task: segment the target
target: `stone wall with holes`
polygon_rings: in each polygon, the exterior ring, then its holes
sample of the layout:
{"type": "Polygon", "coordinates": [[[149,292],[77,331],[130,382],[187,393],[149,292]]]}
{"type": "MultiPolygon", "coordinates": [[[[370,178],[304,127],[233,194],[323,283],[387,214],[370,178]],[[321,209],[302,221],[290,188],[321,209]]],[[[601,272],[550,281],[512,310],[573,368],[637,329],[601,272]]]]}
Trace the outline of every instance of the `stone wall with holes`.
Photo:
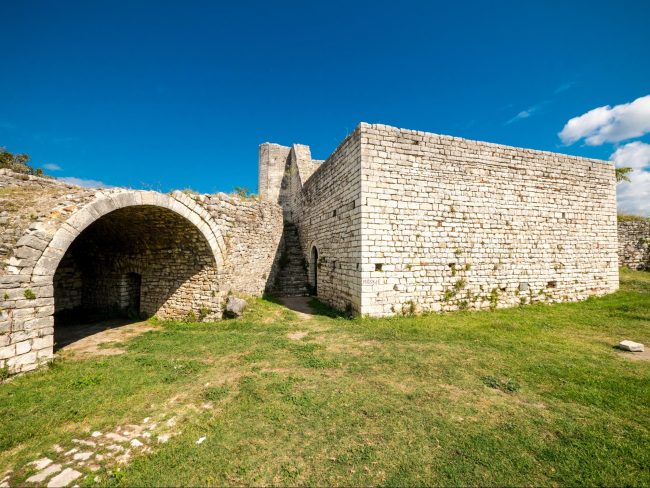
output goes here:
{"type": "MultiPolygon", "coordinates": [[[[301,246],[307,267],[317,266],[317,286],[319,299],[338,309],[360,311],[361,285],[360,279],[361,245],[361,213],[359,204],[361,200],[361,156],[360,131],[356,130],[342,142],[332,155],[322,163],[317,162],[311,171],[297,171],[306,177],[299,192],[294,193],[291,205],[294,221],[298,229],[301,246]],[[312,246],[318,249],[318,263],[310,263],[312,246]]],[[[314,279],[311,272],[310,280],[314,279]]]]}
{"type": "Polygon", "coordinates": [[[124,292],[123,279],[129,273],[139,273],[142,279],[141,307],[145,312],[158,314],[163,318],[181,318],[189,313],[209,319],[218,317],[226,295],[231,292],[260,296],[272,280],[277,264],[277,251],[282,233],[282,210],[277,203],[222,194],[208,195],[180,192],[164,195],[156,192],[119,189],[92,190],[65,184],[57,180],[16,174],[6,170],[0,170],[0,366],[12,373],[31,370],[53,357],[53,312],[86,305],[102,308],[119,304],[124,292]],[[146,208],[164,207],[192,221],[165,218],[160,214],[146,214],[139,222],[148,222],[149,243],[141,239],[135,248],[123,248],[116,254],[103,249],[94,253],[92,248],[110,235],[126,239],[138,230],[129,219],[112,223],[120,228],[111,227],[76,249],[74,243],[96,222],[107,222],[122,208],[146,208]],[[58,303],[54,297],[57,286],[67,292],[58,303]],[[103,283],[101,290],[87,283],[103,283]]]}
{"type": "Polygon", "coordinates": [[[636,220],[632,221],[618,221],[618,246],[619,264],[633,269],[642,270],[650,270],[650,220],[636,220]]]}
{"type": "Polygon", "coordinates": [[[606,162],[546,152],[523,149],[380,125],[360,124],[361,175],[361,313],[377,316],[424,311],[439,311],[513,306],[522,303],[572,301],[612,292],[618,288],[617,232],[614,167],[606,162]]]}

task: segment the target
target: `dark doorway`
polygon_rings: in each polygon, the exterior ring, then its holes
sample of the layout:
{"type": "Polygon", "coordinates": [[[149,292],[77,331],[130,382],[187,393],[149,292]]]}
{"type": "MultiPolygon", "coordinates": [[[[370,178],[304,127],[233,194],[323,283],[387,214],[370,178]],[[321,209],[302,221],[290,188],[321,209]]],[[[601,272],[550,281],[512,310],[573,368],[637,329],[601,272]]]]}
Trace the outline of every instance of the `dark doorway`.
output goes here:
{"type": "Polygon", "coordinates": [[[123,276],[121,289],[121,308],[128,317],[138,318],[140,314],[140,307],[141,285],[142,279],[140,274],[136,273],[128,273],[123,276]]]}
{"type": "Polygon", "coordinates": [[[318,296],[318,250],[314,245],[311,250],[310,267],[310,282],[312,295],[318,296]]]}

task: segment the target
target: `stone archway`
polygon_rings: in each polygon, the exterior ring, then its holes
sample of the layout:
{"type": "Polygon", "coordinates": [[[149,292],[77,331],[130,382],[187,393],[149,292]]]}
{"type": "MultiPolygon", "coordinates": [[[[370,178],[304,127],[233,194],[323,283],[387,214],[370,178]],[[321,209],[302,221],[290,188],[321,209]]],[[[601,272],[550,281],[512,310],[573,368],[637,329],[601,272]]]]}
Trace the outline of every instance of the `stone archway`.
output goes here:
{"type": "MultiPolygon", "coordinates": [[[[10,311],[11,347],[18,359],[9,366],[12,370],[26,371],[51,358],[53,354],[55,315],[63,302],[82,304],[83,285],[76,285],[80,290],[79,297],[69,296],[70,289],[65,288],[67,295],[56,296],[55,277],[60,266],[75,260],[73,254],[83,248],[74,244],[79,238],[96,247],[107,239],[116,237],[115,229],[121,224],[131,229],[130,234],[134,234],[132,224],[148,222],[146,231],[137,233],[120,252],[120,259],[111,261],[109,246],[104,246],[97,265],[108,262],[113,275],[109,278],[102,277],[101,284],[110,288],[113,297],[120,293],[119,281],[132,272],[142,276],[142,286],[151,288],[151,280],[146,275],[146,269],[155,253],[171,252],[169,246],[154,245],[146,250],[150,261],[137,263],[133,258],[134,242],[136,247],[146,241],[155,230],[167,232],[164,237],[175,239],[171,246],[178,246],[183,250],[174,257],[192,259],[192,266],[178,266],[166,275],[158,287],[158,294],[142,295],[142,308],[149,314],[160,312],[166,318],[178,318],[189,311],[198,316],[199,309],[209,309],[211,304],[217,306],[220,297],[218,292],[219,276],[224,264],[225,243],[217,225],[206,210],[181,192],[175,192],[169,195],[146,191],[110,190],[94,194],[95,198],[80,207],[63,222],[55,212],[47,225],[32,226],[18,242],[12,266],[12,275],[3,277],[5,281],[20,283],[20,288],[14,290],[26,299],[16,302],[16,308],[10,311]],[[175,283],[173,275],[177,271],[175,283]]],[[[175,260],[167,259],[166,266],[175,260]]],[[[156,239],[159,244],[166,239],[156,239]]],[[[89,264],[86,256],[83,264],[89,264]]]]}
{"type": "Polygon", "coordinates": [[[115,210],[99,218],[80,233],[69,246],[56,269],[53,279],[54,311],[54,348],[58,347],[96,332],[96,323],[115,325],[155,315],[163,319],[189,318],[196,320],[215,317],[220,309],[219,285],[216,262],[206,239],[193,224],[186,219],[166,208],[150,205],[136,205],[115,210]]]}

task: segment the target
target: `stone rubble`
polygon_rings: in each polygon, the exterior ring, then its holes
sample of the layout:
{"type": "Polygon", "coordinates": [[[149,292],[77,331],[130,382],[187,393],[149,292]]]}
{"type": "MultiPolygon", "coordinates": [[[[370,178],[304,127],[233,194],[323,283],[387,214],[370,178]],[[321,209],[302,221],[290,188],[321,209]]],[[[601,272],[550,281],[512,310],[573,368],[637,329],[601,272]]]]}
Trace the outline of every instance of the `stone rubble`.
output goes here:
{"type": "MultiPolygon", "coordinates": [[[[131,424],[117,427],[111,432],[104,434],[98,431],[91,432],[88,439],[78,438],[72,439],[72,443],[82,445],[93,449],[80,451],[76,446],[66,451],[57,444],[52,446],[52,450],[60,455],[61,459],[51,459],[47,457],[42,457],[27,464],[28,469],[37,471],[24,481],[28,485],[68,486],[86,473],[99,471],[103,467],[108,469],[112,466],[127,464],[135,454],[144,454],[150,452],[152,439],[156,439],[155,443],[166,443],[179,432],[175,429],[168,430],[177,426],[179,416],[172,416],[162,423],[152,422],[150,417],[145,418],[141,425],[131,424]]],[[[7,471],[0,483],[7,486],[12,486],[11,479],[13,472],[7,471]]],[[[165,420],[166,414],[158,414],[157,418],[161,421],[165,420]]]]}
{"type": "Polygon", "coordinates": [[[638,343],[630,340],[624,340],[619,343],[619,347],[620,349],[632,352],[644,352],[644,346],[642,343],[638,343]]]}
{"type": "Polygon", "coordinates": [[[245,300],[234,296],[228,296],[224,312],[224,318],[233,318],[240,317],[243,313],[246,307],[247,303],[245,300]]]}

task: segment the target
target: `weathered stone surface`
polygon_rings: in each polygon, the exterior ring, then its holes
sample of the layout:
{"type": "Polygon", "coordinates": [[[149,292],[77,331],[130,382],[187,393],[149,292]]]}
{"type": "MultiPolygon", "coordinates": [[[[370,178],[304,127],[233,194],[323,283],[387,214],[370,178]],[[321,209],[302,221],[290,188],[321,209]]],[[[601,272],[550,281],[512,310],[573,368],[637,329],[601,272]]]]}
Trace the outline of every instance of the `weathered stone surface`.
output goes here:
{"type": "Polygon", "coordinates": [[[636,352],[644,352],[644,345],[630,340],[624,340],[619,343],[619,348],[627,351],[636,352]]]}
{"type": "Polygon", "coordinates": [[[238,317],[242,315],[246,307],[247,303],[245,300],[230,295],[227,299],[225,308],[224,313],[224,317],[229,318],[233,318],[238,317]]]}
{"type": "MultiPolygon", "coordinates": [[[[96,310],[133,310],[165,319],[213,320],[222,317],[224,300],[231,293],[259,295],[281,278],[283,285],[274,289],[297,295],[306,293],[305,280],[323,301],[339,309],[373,316],[512,306],[522,303],[572,301],[617,290],[618,283],[617,235],[614,167],[603,161],[498,145],[362,122],[324,162],[312,160],[308,146],[262,144],[259,155],[259,199],[219,194],[207,195],[176,191],[171,194],[113,188],[99,191],[68,185],[54,179],[21,176],[6,170],[0,170],[0,265],[0,366],[8,366],[12,373],[30,370],[52,356],[53,313],[82,308],[96,310]]],[[[644,260],[636,229],[622,231],[619,223],[619,233],[632,236],[629,244],[622,237],[619,252],[635,268],[644,260]]]]}
{"type": "Polygon", "coordinates": [[[129,286],[125,280],[133,273],[141,276],[138,311],[165,319],[215,320],[222,317],[222,304],[230,291],[261,296],[274,276],[277,248],[282,234],[282,211],[278,205],[268,201],[224,195],[200,195],[189,192],[176,192],[171,196],[156,192],[119,189],[94,190],[76,187],[48,178],[24,177],[3,169],[0,173],[0,216],[3,220],[3,231],[0,238],[0,367],[9,366],[11,374],[29,370],[52,356],[53,313],[77,308],[106,309],[121,308],[128,298],[129,286]]]}
{"type": "Polygon", "coordinates": [[[42,470],[48,466],[52,463],[52,460],[46,457],[39,459],[32,462],[29,464],[33,465],[36,470],[42,470]]]}
{"type": "Polygon", "coordinates": [[[285,219],[298,227],[303,256],[309,267],[309,280],[321,299],[339,309],[348,309],[375,316],[432,311],[513,306],[522,303],[572,301],[612,292],[618,288],[616,209],[614,168],[610,162],[511,147],[374,124],[361,124],[322,165],[309,163],[309,156],[293,148],[267,144],[260,148],[260,193],[282,204],[285,219]],[[313,173],[304,168],[315,167],[313,173]]]}
{"type": "Polygon", "coordinates": [[[26,482],[31,483],[36,483],[41,484],[47,480],[51,476],[56,473],[60,471],[62,467],[60,464],[51,464],[34,475],[28,478],[27,478],[26,482]]]}
{"type": "Polygon", "coordinates": [[[624,220],[618,222],[618,246],[619,264],[633,269],[643,270],[650,269],[650,219],[642,220],[624,220]]]}
{"type": "Polygon", "coordinates": [[[81,477],[81,473],[71,468],[65,468],[62,472],[55,476],[48,482],[47,487],[50,488],[57,488],[69,486],[72,482],[81,477]]]}

